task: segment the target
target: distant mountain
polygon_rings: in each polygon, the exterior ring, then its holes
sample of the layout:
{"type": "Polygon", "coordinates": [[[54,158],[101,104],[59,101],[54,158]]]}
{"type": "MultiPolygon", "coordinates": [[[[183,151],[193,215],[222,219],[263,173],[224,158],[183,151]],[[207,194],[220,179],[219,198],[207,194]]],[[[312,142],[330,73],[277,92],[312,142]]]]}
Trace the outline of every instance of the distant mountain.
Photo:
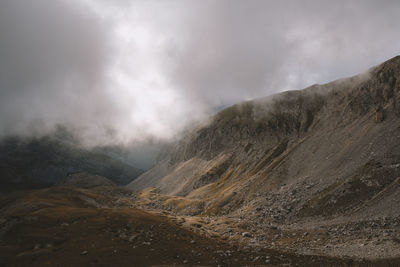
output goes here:
{"type": "Polygon", "coordinates": [[[0,143],[0,191],[6,191],[20,189],[28,189],[46,187],[54,184],[58,182],[69,174],[79,172],[85,172],[89,174],[103,176],[111,180],[116,184],[123,185],[129,183],[144,171],[133,167],[105,150],[99,149],[89,149],[81,146],[65,133],[59,133],[45,137],[28,139],[13,137],[3,139],[0,143]]]}
{"type": "Polygon", "coordinates": [[[180,198],[160,197],[161,205],[182,213],[220,215],[225,214],[254,216],[254,220],[272,219],[281,222],[297,221],[310,216],[380,216],[400,216],[400,205],[391,205],[400,199],[400,55],[371,69],[367,73],[321,85],[314,85],[303,90],[285,92],[269,97],[246,102],[225,109],[182,139],[166,153],[158,164],[128,185],[129,189],[140,190],[149,187],[157,187],[164,196],[180,196],[180,198]]]}

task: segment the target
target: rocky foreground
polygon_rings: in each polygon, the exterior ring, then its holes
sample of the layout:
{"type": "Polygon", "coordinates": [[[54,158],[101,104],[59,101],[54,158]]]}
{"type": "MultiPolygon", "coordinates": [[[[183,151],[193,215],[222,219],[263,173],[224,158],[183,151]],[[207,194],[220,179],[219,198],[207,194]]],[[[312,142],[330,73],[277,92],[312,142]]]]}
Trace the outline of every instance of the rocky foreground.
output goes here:
{"type": "Polygon", "coordinates": [[[250,212],[241,210],[233,214],[220,216],[193,216],[176,213],[173,208],[165,206],[165,202],[172,198],[168,196],[160,195],[156,189],[152,189],[137,195],[134,205],[147,210],[161,211],[172,214],[186,222],[183,226],[192,231],[199,232],[207,236],[218,236],[225,241],[243,244],[244,246],[256,248],[265,248],[305,255],[321,255],[359,260],[366,259],[370,260],[396,258],[400,258],[400,217],[372,217],[361,220],[357,217],[339,217],[329,220],[325,218],[310,218],[288,224],[283,224],[278,221],[286,214],[284,210],[275,211],[278,215],[270,217],[263,215],[264,210],[260,208],[250,212]]]}
{"type": "MultiPolygon", "coordinates": [[[[0,266],[162,266],[273,266],[277,265],[296,266],[385,266],[400,264],[400,259],[369,260],[360,258],[339,257],[327,257],[320,252],[301,254],[289,248],[306,244],[324,244],[336,233],[352,233],[352,226],[334,231],[328,226],[325,231],[309,229],[307,233],[302,230],[284,229],[272,226],[261,228],[257,223],[245,218],[178,216],[166,211],[146,208],[146,211],[140,208],[147,206],[140,197],[127,190],[116,187],[98,187],[90,189],[71,187],[54,187],[42,190],[4,194],[0,198],[0,266]]],[[[373,223],[381,228],[381,221],[373,223]]],[[[382,235],[382,241],[390,238],[382,235]]]]}

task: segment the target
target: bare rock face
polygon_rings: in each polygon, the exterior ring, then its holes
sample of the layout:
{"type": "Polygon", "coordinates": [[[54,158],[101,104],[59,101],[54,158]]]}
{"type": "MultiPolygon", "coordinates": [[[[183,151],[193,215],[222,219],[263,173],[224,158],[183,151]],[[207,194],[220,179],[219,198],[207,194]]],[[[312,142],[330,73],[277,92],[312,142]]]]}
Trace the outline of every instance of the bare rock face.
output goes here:
{"type": "Polygon", "coordinates": [[[87,174],[89,173],[79,172],[81,173],[77,173],[71,174],[67,176],[56,185],[61,186],[66,186],[82,188],[88,189],[89,188],[93,188],[99,186],[115,186],[115,184],[108,179],[102,176],[87,174]]]}
{"type": "Polygon", "coordinates": [[[368,216],[376,212],[382,215],[400,215],[400,206],[382,208],[388,199],[400,193],[400,187],[396,181],[400,174],[400,55],[371,69],[367,73],[321,85],[314,85],[303,90],[286,92],[265,98],[238,104],[222,111],[181,140],[167,152],[156,166],[128,185],[130,189],[141,190],[147,187],[158,187],[164,195],[185,197],[184,210],[189,210],[187,204],[202,202],[200,213],[214,215],[228,214],[235,215],[242,214],[267,217],[277,221],[293,221],[318,216],[368,216]]]}

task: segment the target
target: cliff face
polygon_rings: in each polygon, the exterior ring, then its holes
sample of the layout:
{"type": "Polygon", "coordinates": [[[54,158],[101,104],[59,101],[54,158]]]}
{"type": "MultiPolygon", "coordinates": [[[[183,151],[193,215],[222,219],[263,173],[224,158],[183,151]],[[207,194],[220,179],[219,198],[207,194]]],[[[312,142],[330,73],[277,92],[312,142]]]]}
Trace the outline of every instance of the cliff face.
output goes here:
{"type": "Polygon", "coordinates": [[[147,187],[158,187],[161,194],[181,196],[184,202],[177,204],[167,201],[163,204],[185,213],[219,214],[236,213],[259,214],[280,220],[321,215],[349,214],[356,213],[363,217],[375,212],[386,214],[400,214],[400,209],[384,203],[396,197],[400,187],[397,182],[400,172],[400,55],[370,70],[364,74],[321,85],[314,85],[303,90],[286,92],[262,99],[246,102],[227,108],[178,142],[156,166],[128,185],[130,189],[141,190],[147,187]]]}

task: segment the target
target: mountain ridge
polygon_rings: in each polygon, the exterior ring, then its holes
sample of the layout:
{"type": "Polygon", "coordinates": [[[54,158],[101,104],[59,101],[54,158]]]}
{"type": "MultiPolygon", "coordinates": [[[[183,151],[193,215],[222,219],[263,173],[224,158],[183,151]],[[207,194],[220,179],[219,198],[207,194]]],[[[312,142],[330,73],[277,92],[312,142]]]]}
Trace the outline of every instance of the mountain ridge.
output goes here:
{"type": "MultiPolygon", "coordinates": [[[[364,131],[378,132],[380,128],[386,132],[398,132],[389,124],[397,122],[400,111],[400,55],[370,69],[367,73],[344,79],[340,79],[323,85],[314,85],[301,90],[284,92],[273,96],[237,104],[220,112],[204,125],[182,139],[169,152],[168,156],[153,168],[127,186],[132,189],[141,190],[147,187],[159,187],[162,193],[169,195],[181,195],[195,198],[202,195],[200,188],[207,191],[211,184],[215,186],[223,180],[240,181],[242,186],[252,179],[261,182],[268,172],[270,177],[286,177],[277,173],[288,155],[291,159],[296,156],[295,165],[300,173],[315,173],[309,163],[299,169],[301,159],[294,151],[306,146],[309,150],[302,154],[316,160],[309,151],[321,150],[320,154],[326,158],[340,152],[323,142],[320,137],[325,137],[339,143],[345,142],[344,135],[359,135],[364,137],[366,144],[370,143],[365,140],[376,138],[364,131]],[[340,130],[341,134],[334,136],[340,130]]],[[[367,155],[345,166],[352,171],[341,174],[338,170],[335,181],[368,163],[367,155]]],[[[326,166],[327,172],[332,172],[344,164],[342,155],[326,166]]],[[[354,150],[363,151],[361,142],[354,150]]],[[[279,183],[270,179],[269,187],[279,183]]],[[[384,158],[383,151],[377,158],[384,158]]],[[[327,163],[315,161],[321,166],[327,163]]],[[[348,151],[341,153],[352,154],[348,151]]],[[[226,189],[226,185],[219,185],[226,189]]]]}

